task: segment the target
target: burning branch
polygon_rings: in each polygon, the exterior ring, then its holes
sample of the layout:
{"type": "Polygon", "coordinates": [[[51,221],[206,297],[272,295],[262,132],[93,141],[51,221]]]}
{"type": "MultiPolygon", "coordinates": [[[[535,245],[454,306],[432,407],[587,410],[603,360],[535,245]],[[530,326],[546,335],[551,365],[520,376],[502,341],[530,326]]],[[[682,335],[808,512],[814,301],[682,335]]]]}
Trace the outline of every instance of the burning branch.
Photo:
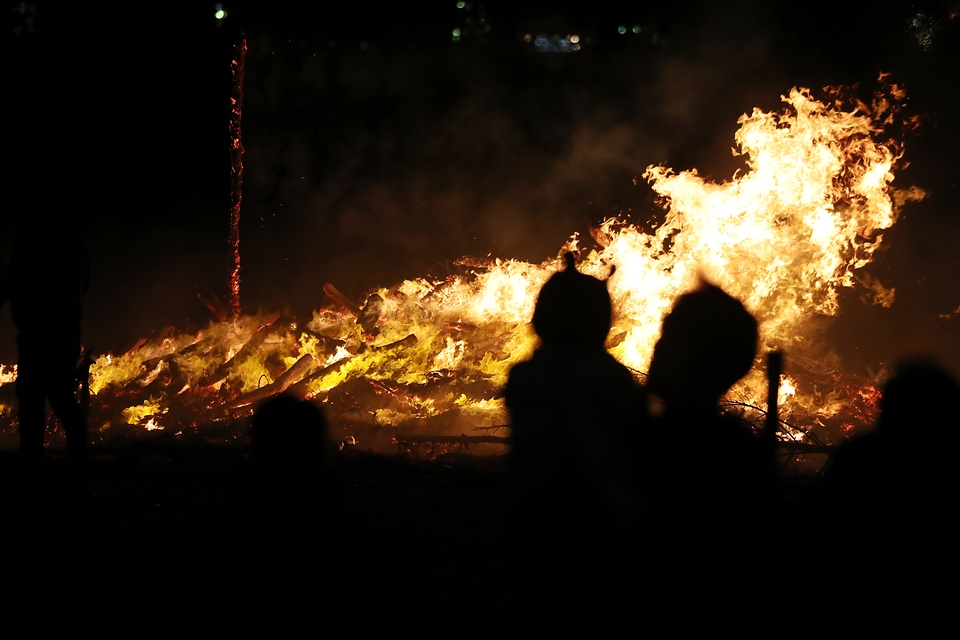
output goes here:
{"type": "Polygon", "coordinates": [[[293,366],[271,383],[237,398],[227,405],[231,408],[239,408],[254,404],[283,392],[306,376],[316,364],[316,360],[310,353],[300,358],[293,366]]]}
{"type": "Polygon", "coordinates": [[[361,311],[358,306],[344,295],[331,283],[326,283],[323,288],[324,292],[331,298],[346,312],[353,316],[355,319],[360,317],[361,311]]]}

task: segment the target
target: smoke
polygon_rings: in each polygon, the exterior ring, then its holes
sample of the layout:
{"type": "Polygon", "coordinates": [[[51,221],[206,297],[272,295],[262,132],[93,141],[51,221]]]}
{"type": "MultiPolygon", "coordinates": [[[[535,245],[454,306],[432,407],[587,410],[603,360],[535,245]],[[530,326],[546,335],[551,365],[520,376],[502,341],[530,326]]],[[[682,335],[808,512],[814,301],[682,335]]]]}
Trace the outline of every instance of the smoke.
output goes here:
{"type": "Polygon", "coordinates": [[[895,297],[895,289],[885,287],[880,281],[874,279],[869,273],[865,273],[861,276],[855,278],[866,290],[860,298],[864,303],[879,305],[885,308],[889,307],[894,303],[895,297]]]}
{"type": "Polygon", "coordinates": [[[385,51],[375,48],[318,48],[263,36],[250,44],[245,104],[246,177],[243,231],[244,296],[275,308],[289,306],[302,312],[321,303],[320,286],[328,280],[352,297],[369,288],[427,274],[443,275],[449,261],[464,255],[489,255],[540,261],[555,254],[569,235],[612,215],[628,215],[639,224],[653,223],[660,213],[644,183],[635,180],[649,164],[672,163],[727,177],[741,164],[729,151],[738,116],[756,105],[756,94],[770,104],[787,87],[778,66],[767,59],[765,39],[752,34],[744,40],[722,23],[679,35],[677,48],[640,41],[625,49],[590,48],[567,54],[542,53],[523,42],[478,47],[468,43],[385,51]]]}
{"type": "MultiPolygon", "coordinates": [[[[241,301],[248,312],[264,307],[303,317],[323,303],[322,285],[329,281],[354,299],[370,288],[428,274],[443,276],[462,255],[542,260],[555,254],[568,236],[615,214],[641,225],[656,225],[663,215],[640,176],[651,163],[725,180],[744,164],[730,153],[738,117],[754,108],[779,109],[779,97],[792,87],[869,82],[879,69],[891,69],[906,81],[908,95],[927,117],[928,137],[905,146],[912,165],[896,182],[901,189],[916,184],[932,194],[925,202],[908,204],[866,277],[897,293],[890,308],[861,304],[862,287],[841,299],[842,312],[827,338],[861,369],[894,356],[887,347],[900,334],[911,338],[899,344],[940,355],[960,372],[955,314],[936,320],[958,305],[945,276],[959,272],[953,250],[960,234],[949,213],[954,193],[956,124],[949,124],[958,103],[942,79],[956,76],[955,23],[942,27],[935,47],[921,51],[903,32],[904,16],[872,17],[870,26],[797,14],[756,3],[715,6],[695,3],[622,40],[600,12],[577,53],[542,53],[521,38],[525,30],[580,29],[574,19],[528,20],[521,29],[490,8],[494,33],[486,42],[341,40],[291,37],[275,23],[258,33],[250,20],[244,106],[245,180],[241,228],[241,301]]],[[[93,62],[68,85],[71,101],[71,139],[83,154],[71,168],[86,171],[94,282],[87,299],[86,336],[102,350],[118,351],[169,324],[195,327],[209,322],[210,314],[196,298],[196,286],[225,291],[228,190],[227,132],[228,42],[193,27],[144,74],[131,77],[120,51],[135,51],[141,41],[171,42],[180,17],[171,15],[160,38],[131,33],[124,43],[86,35],[57,49],[45,75],[60,78],[65,52],[78,51],[93,62]]],[[[9,317],[0,317],[2,345],[13,345],[9,317]]],[[[53,104],[64,88],[52,85],[42,99],[53,104]]],[[[2,238],[0,256],[9,257],[9,238],[2,238]]],[[[60,128],[49,135],[61,146],[60,128]]]]}

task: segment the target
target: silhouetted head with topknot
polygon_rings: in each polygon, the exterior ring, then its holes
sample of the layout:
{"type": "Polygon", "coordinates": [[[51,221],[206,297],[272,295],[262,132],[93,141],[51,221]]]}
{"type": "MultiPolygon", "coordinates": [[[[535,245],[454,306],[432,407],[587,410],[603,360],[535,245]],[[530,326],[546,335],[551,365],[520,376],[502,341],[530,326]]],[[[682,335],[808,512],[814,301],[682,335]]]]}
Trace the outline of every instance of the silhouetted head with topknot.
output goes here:
{"type": "Polygon", "coordinates": [[[564,255],[565,269],[551,276],[540,291],[533,316],[534,329],[545,346],[585,349],[602,349],[610,329],[612,318],[612,306],[606,282],[577,271],[573,254],[568,252],[564,255]]]}
{"type": "Polygon", "coordinates": [[[714,403],[751,369],[756,352],[758,337],[758,326],[756,321],[740,302],[713,285],[703,282],[698,289],[679,298],[663,324],[661,336],[655,348],[648,379],[648,388],[665,399],[668,405],[677,408],[683,403],[689,402],[699,405],[714,403]]]}

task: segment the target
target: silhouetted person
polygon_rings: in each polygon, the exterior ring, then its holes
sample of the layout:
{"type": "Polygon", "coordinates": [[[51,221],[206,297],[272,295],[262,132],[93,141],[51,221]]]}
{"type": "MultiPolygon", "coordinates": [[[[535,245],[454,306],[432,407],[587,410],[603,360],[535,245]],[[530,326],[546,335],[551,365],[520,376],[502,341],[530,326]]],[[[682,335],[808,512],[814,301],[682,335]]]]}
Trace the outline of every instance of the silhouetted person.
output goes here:
{"type": "Polygon", "coordinates": [[[305,624],[322,625],[357,608],[370,607],[364,622],[379,627],[383,608],[379,580],[366,560],[370,551],[364,543],[364,535],[350,521],[340,503],[330,470],[331,452],[326,418],[318,405],[282,394],[263,403],[254,415],[251,428],[252,444],[249,474],[225,509],[213,512],[201,546],[185,568],[184,587],[204,594],[210,606],[203,618],[221,628],[278,632],[301,630],[305,624]]]}
{"type": "Polygon", "coordinates": [[[629,371],[606,351],[604,344],[612,322],[611,300],[605,282],[576,271],[572,254],[565,255],[566,269],[553,275],[539,292],[532,323],[542,343],[529,361],[516,365],[511,372],[504,395],[512,420],[511,462],[517,486],[518,502],[514,519],[514,549],[529,581],[524,599],[545,598],[550,606],[562,607],[564,598],[576,597],[590,583],[593,595],[610,587],[606,577],[622,571],[623,558],[616,555],[626,532],[638,514],[633,492],[632,463],[639,431],[645,416],[645,397],[629,371]]]}
{"type": "Polygon", "coordinates": [[[82,459],[86,454],[86,420],[78,405],[75,395],[78,387],[77,368],[80,352],[82,307],[81,300],[90,283],[90,269],[85,244],[62,217],[40,215],[33,218],[13,245],[8,273],[8,292],[13,320],[18,329],[18,377],[16,383],[21,454],[28,463],[39,461],[44,447],[45,404],[47,400],[61,421],[72,457],[82,459]]]}
{"type": "MultiPolygon", "coordinates": [[[[713,590],[732,573],[754,573],[759,565],[769,520],[774,478],[773,452],[767,450],[768,445],[740,422],[721,413],[719,399],[752,367],[757,348],[758,324],[741,303],[714,286],[703,282],[698,289],[679,298],[665,320],[650,366],[647,389],[664,400],[664,412],[655,424],[651,441],[657,454],[646,469],[648,475],[645,485],[652,493],[654,540],[659,552],[659,574],[683,589],[713,590]]],[[[710,597],[726,597],[726,588],[710,597]]]]}
{"type": "Polygon", "coordinates": [[[324,564],[334,564],[337,558],[325,563],[324,543],[330,543],[330,534],[341,529],[339,515],[331,502],[332,494],[327,475],[328,439],[326,418],[317,405],[282,395],[265,402],[257,411],[252,420],[251,484],[243,506],[244,518],[243,528],[248,532],[243,551],[244,559],[235,566],[241,572],[237,579],[265,614],[277,607],[308,603],[321,595],[315,585],[303,585],[303,578],[308,575],[321,576],[331,569],[324,564]]]}
{"type": "MultiPolygon", "coordinates": [[[[880,404],[881,412],[875,431],[841,446],[825,473],[822,486],[827,515],[819,535],[844,542],[837,564],[847,572],[839,581],[854,591],[853,584],[888,593],[911,591],[915,594],[928,585],[941,589],[936,574],[957,569],[957,511],[960,500],[960,465],[957,461],[960,442],[960,384],[946,372],[932,363],[915,362],[902,365],[884,388],[880,404]]],[[[942,578],[952,580],[952,572],[942,578]]]]}

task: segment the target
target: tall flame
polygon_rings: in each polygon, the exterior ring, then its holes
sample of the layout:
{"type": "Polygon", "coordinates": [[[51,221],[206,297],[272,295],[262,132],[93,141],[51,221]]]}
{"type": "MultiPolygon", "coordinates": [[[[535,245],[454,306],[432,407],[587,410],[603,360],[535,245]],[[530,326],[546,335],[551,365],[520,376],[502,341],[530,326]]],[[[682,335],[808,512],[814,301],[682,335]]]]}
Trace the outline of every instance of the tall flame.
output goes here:
{"type": "Polygon", "coordinates": [[[835,315],[838,310],[838,287],[853,287],[855,270],[867,265],[882,239],[881,231],[895,224],[898,204],[924,197],[922,190],[896,191],[890,187],[900,152],[892,141],[880,142],[876,138],[880,131],[869,112],[845,111],[814,99],[807,89],[794,89],[782,100],[791,107],[781,115],[758,111],[740,117],[736,140],[749,168],[744,174],[721,184],[707,182],[693,170],[677,174],[663,167],[648,166],[644,176],[668,206],[666,221],[650,236],[632,228],[617,229],[615,220],[603,224],[610,240],[596,261],[617,263],[620,269],[613,284],[625,330],[631,331],[624,359],[642,368],[651,354],[648,326],[640,327],[643,336],[633,336],[637,317],[660,318],[677,293],[689,289],[700,275],[742,300],[761,322],[763,338],[770,347],[791,348],[812,337],[808,322],[818,315],[835,315]],[[653,306],[653,316],[643,310],[653,306]]]}

